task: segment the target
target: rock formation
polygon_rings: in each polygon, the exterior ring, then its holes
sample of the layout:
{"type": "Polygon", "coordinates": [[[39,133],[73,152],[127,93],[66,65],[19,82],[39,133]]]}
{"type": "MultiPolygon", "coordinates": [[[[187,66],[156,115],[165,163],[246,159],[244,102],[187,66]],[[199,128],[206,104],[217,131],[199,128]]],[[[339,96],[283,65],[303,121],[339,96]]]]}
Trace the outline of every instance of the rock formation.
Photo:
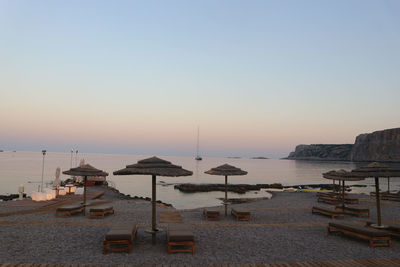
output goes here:
{"type": "Polygon", "coordinates": [[[395,128],[381,131],[377,131],[369,134],[362,134],[356,137],[355,143],[352,150],[351,155],[351,161],[370,161],[393,162],[400,162],[400,128],[395,128]]]}
{"type": "Polygon", "coordinates": [[[296,146],[295,152],[291,152],[287,158],[290,159],[317,160],[340,161],[348,161],[352,158],[350,158],[353,145],[349,144],[314,144],[310,145],[300,145],[296,146]]]}
{"type": "Polygon", "coordinates": [[[325,144],[297,145],[295,151],[290,153],[287,159],[314,160],[341,161],[352,161],[369,162],[373,161],[390,162],[400,162],[400,128],[395,128],[375,132],[368,134],[362,134],[356,137],[355,144],[343,144],[337,145],[325,144]]]}

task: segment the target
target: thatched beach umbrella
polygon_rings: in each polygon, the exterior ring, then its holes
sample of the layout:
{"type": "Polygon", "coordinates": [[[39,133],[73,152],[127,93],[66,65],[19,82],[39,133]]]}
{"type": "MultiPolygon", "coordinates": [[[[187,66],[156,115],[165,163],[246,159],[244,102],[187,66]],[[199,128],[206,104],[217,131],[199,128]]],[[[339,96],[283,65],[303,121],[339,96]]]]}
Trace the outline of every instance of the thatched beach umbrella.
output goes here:
{"type": "Polygon", "coordinates": [[[181,176],[189,176],[193,174],[193,172],[184,169],[180,166],[174,165],[170,162],[156,157],[152,157],[150,158],[138,161],[138,163],[126,166],[126,168],[113,172],[114,175],[152,175],[152,227],[151,231],[152,237],[152,243],[155,244],[156,242],[156,234],[158,230],[156,227],[156,176],[178,177],[181,176]]]}
{"type": "Polygon", "coordinates": [[[228,186],[227,177],[230,176],[246,175],[248,173],[247,172],[242,170],[239,168],[232,166],[228,164],[224,164],[215,168],[213,168],[205,172],[206,174],[215,175],[225,176],[225,197],[224,201],[225,209],[225,216],[227,216],[227,196],[228,186]]]}
{"type": "Polygon", "coordinates": [[[380,163],[374,162],[364,166],[356,169],[351,172],[354,175],[365,178],[374,177],[375,179],[376,200],[377,212],[378,222],[377,227],[382,227],[381,222],[381,212],[380,201],[379,178],[382,177],[386,178],[395,177],[400,177],[400,169],[398,168],[392,168],[380,163]]]}
{"type": "Polygon", "coordinates": [[[342,209],[346,208],[345,207],[345,181],[358,181],[363,180],[365,179],[361,177],[357,177],[351,174],[351,172],[346,171],[342,169],[338,171],[331,171],[324,173],[323,172],[323,177],[327,179],[338,180],[339,180],[339,186],[340,184],[340,180],[342,183],[342,209]]]}
{"type": "Polygon", "coordinates": [[[85,164],[78,167],[72,168],[68,171],[64,171],[63,174],[74,176],[80,176],[84,177],[84,189],[83,200],[84,212],[85,214],[86,196],[86,189],[87,177],[90,176],[108,176],[108,173],[105,172],[101,170],[97,169],[92,166],[88,164],[85,164]]]}

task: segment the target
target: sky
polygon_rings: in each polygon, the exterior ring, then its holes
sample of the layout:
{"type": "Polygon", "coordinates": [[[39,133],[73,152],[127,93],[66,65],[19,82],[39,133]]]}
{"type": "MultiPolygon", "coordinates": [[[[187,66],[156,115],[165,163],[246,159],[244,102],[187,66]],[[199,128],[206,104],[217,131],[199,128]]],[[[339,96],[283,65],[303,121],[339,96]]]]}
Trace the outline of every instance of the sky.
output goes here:
{"type": "Polygon", "coordinates": [[[200,154],[206,157],[243,156],[265,156],[275,158],[287,156],[298,144],[330,144],[353,143],[357,134],[400,127],[400,0],[340,0],[330,1],[310,0],[244,1],[230,0],[178,1],[112,1],[90,0],[82,1],[0,0],[0,149],[9,150],[69,152],[73,148],[86,153],[121,153],[149,155],[193,156],[196,152],[197,128],[200,127],[200,154]]]}

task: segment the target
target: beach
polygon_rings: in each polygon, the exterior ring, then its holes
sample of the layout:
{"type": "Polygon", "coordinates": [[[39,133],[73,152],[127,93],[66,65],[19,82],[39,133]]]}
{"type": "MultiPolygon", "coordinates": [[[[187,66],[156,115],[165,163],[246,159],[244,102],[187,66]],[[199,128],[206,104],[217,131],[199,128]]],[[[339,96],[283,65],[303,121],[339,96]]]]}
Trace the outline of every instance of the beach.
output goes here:
{"type": "MultiPolygon", "coordinates": [[[[190,226],[195,236],[196,250],[194,254],[186,253],[168,254],[165,230],[157,235],[157,244],[152,246],[151,235],[143,232],[151,226],[151,202],[139,199],[126,199],[116,192],[105,188],[99,188],[106,191],[101,199],[112,203],[116,214],[100,219],[89,219],[88,216],[77,215],[67,218],[56,218],[54,210],[38,213],[9,215],[0,217],[0,263],[29,264],[140,265],[152,266],[163,264],[172,265],[263,264],[282,262],[327,261],[337,260],[395,258],[400,254],[400,241],[392,239],[392,248],[382,247],[370,248],[367,241],[359,240],[338,234],[327,234],[327,223],[333,221],[330,217],[311,214],[311,208],[317,204],[316,192],[274,192],[272,199],[262,199],[246,203],[232,205],[228,207],[241,207],[251,210],[251,221],[236,221],[233,216],[223,216],[223,206],[218,207],[221,211],[221,221],[206,221],[201,209],[178,210],[185,224],[190,226]],[[114,223],[133,222],[140,226],[137,235],[133,242],[133,247],[131,253],[102,253],[102,243],[108,230],[114,223]]],[[[400,223],[400,202],[382,201],[383,221],[387,223],[400,223]]],[[[371,214],[370,218],[362,218],[347,216],[341,221],[354,222],[376,221],[375,199],[369,196],[351,194],[360,198],[361,204],[370,208],[371,214]]],[[[162,229],[166,229],[167,223],[160,222],[160,214],[167,211],[175,211],[174,207],[169,207],[163,204],[158,204],[157,209],[158,226],[162,229]]],[[[0,214],[8,211],[5,203],[0,204],[0,214]]],[[[319,203],[318,206],[330,206],[319,203]]]]}

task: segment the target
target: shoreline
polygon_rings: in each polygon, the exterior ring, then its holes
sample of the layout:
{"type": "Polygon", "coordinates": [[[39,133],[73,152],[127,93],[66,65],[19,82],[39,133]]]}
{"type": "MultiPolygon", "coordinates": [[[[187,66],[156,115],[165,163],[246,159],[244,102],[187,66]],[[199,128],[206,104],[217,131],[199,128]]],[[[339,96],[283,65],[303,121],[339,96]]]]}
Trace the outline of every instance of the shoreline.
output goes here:
{"type": "MultiPolygon", "coordinates": [[[[232,192],[242,194],[253,191],[257,192],[263,189],[271,194],[277,190],[293,189],[297,190],[300,185],[302,189],[320,188],[322,190],[333,190],[333,184],[302,184],[290,186],[284,186],[278,182],[273,184],[228,184],[228,192],[232,192]]],[[[185,194],[205,193],[210,192],[225,192],[225,184],[195,184],[183,183],[181,184],[175,184],[174,188],[185,194]],[[192,187],[190,191],[183,191],[176,188],[181,185],[188,186],[188,185],[192,187]],[[200,189],[196,191],[197,185],[200,189]]],[[[142,200],[151,202],[151,197],[146,197],[121,193],[118,189],[108,185],[97,185],[95,186],[88,187],[88,190],[95,190],[97,187],[109,192],[110,197],[114,200],[142,200]]],[[[0,195],[0,203],[11,201],[18,201],[19,194],[10,194],[6,195],[0,195]]],[[[267,197],[243,198],[228,198],[235,203],[241,203],[254,201],[254,199],[263,199],[267,197]]],[[[362,185],[356,184],[354,185],[346,185],[346,192],[351,192],[352,191],[351,187],[367,187],[367,185],[362,185]]],[[[156,203],[164,205],[168,207],[173,207],[172,203],[166,203],[157,199],[156,203]]],[[[24,193],[24,194],[23,200],[32,198],[24,193]]],[[[337,190],[339,185],[334,185],[337,190]]]]}

